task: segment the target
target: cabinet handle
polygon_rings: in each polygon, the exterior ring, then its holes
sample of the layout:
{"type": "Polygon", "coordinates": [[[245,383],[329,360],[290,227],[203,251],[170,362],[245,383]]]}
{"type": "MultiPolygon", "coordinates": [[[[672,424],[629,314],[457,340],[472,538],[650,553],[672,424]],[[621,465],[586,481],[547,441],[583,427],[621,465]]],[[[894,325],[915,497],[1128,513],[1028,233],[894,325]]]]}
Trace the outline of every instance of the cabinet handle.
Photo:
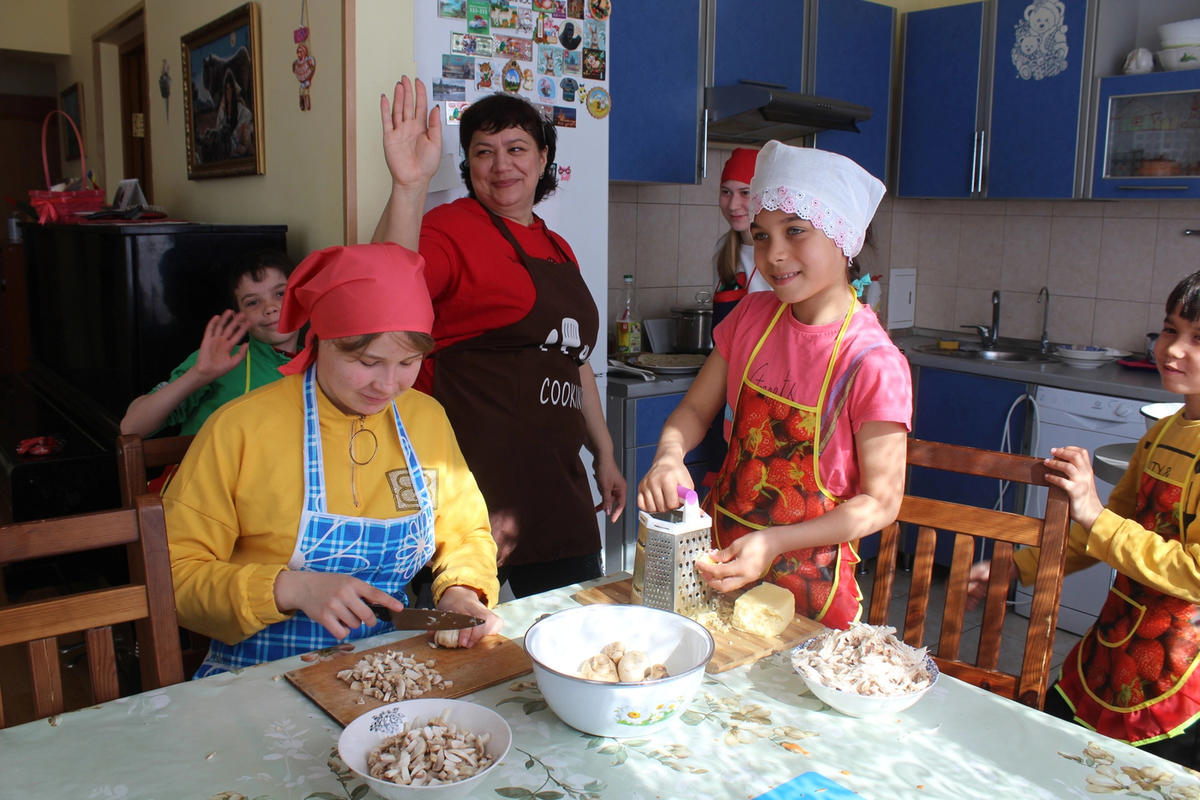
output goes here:
{"type": "Polygon", "coordinates": [[[974,193],[974,189],[976,182],[976,177],[978,165],[979,151],[979,131],[973,132],[973,147],[970,182],[969,187],[969,194],[974,193]]]}
{"type": "Polygon", "coordinates": [[[981,129],[978,133],[979,146],[978,144],[979,158],[979,165],[977,175],[977,183],[974,189],[975,193],[982,194],[984,183],[984,173],[986,153],[985,145],[986,139],[986,131],[981,129]]]}
{"type": "Polygon", "coordinates": [[[1127,185],[1118,185],[1116,188],[1127,191],[1156,191],[1160,190],[1185,191],[1191,188],[1185,185],[1165,185],[1149,186],[1127,185]]]}
{"type": "Polygon", "coordinates": [[[708,137],[708,127],[709,123],[707,110],[705,111],[703,125],[703,136],[701,152],[701,174],[702,180],[707,178],[707,159],[708,137]]]}

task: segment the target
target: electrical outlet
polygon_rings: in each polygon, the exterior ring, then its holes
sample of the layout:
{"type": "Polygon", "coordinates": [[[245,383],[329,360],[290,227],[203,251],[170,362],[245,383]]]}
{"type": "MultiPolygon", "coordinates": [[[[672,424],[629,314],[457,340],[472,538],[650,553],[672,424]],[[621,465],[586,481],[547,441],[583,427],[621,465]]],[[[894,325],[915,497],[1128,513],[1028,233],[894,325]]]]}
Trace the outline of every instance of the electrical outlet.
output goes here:
{"type": "Polygon", "coordinates": [[[888,292],[887,329],[914,327],[915,323],[916,275],[915,268],[907,269],[891,269],[888,278],[888,292]]]}

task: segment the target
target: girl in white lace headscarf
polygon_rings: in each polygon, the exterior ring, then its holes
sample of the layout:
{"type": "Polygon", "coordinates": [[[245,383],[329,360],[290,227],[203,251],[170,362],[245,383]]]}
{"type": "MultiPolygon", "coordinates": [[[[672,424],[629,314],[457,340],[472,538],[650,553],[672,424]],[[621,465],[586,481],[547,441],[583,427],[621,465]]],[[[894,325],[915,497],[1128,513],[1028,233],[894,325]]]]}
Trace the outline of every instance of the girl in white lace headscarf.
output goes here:
{"type": "Polygon", "coordinates": [[[713,589],[728,591],[765,578],[792,591],[797,612],[841,629],[861,616],[860,593],[854,579],[858,539],[894,522],[903,492],[906,439],[911,419],[911,382],[908,364],[869,309],[860,303],[848,280],[849,260],[861,251],[869,222],[885,191],[883,184],[852,161],[838,154],[769,142],[758,155],[750,190],[755,264],[773,291],[748,294],[714,331],[714,349],[684,399],[665,424],[653,464],[639,487],[639,507],[658,512],[679,506],[678,487],[693,485],[682,457],[699,442],[714,414],[726,402],[735,409],[728,453],[705,503],[713,518],[716,551],[712,562],[696,564],[713,589]]]}

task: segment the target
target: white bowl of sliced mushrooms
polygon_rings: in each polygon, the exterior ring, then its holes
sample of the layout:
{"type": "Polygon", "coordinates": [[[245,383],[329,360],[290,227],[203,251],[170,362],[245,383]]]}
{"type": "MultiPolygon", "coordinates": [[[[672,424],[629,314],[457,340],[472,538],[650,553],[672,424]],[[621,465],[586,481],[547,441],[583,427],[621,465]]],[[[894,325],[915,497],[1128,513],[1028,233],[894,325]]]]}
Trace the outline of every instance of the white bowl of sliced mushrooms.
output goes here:
{"type": "Polygon", "coordinates": [[[565,724],[595,736],[642,737],[668,724],[687,708],[703,680],[704,671],[715,650],[712,636],[703,626],[680,614],[638,605],[584,605],[539,618],[527,631],[524,641],[540,691],[549,706],[565,724]]]}
{"type": "Polygon", "coordinates": [[[481,779],[505,757],[512,743],[511,730],[503,718],[493,710],[467,701],[444,699],[415,699],[385,705],[363,714],[346,726],[339,739],[338,750],[341,760],[378,795],[389,800],[411,800],[415,798],[435,798],[445,800],[472,796],[481,779]]]}
{"type": "Polygon", "coordinates": [[[855,623],[845,630],[829,630],[807,640],[792,651],[792,667],[804,680],[813,695],[836,710],[849,716],[862,717],[899,713],[915,704],[936,682],[939,671],[933,659],[923,648],[917,649],[897,639],[894,628],[855,623]]]}

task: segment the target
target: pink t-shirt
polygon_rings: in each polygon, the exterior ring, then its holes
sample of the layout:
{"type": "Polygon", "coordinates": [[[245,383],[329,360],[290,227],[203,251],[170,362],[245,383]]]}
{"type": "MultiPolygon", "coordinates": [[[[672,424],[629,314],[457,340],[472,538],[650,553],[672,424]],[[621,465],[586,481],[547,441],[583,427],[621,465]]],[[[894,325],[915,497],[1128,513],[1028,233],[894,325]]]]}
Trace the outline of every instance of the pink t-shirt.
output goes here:
{"type": "MultiPolygon", "coordinates": [[[[911,431],[912,401],[911,371],[907,360],[890,339],[871,310],[861,306],[852,317],[841,344],[822,413],[821,430],[834,426],[828,444],[818,457],[822,482],[835,496],[846,500],[860,492],[857,456],[853,437],[865,421],[898,422],[911,431]]],[[[842,319],[824,326],[803,325],[786,309],[756,355],[746,378],[763,389],[802,405],[815,406],[842,319]]],[[[728,363],[727,402],[735,408],[749,357],[781,303],[773,293],[761,292],[748,294],[714,330],[714,345],[728,363]]]]}

